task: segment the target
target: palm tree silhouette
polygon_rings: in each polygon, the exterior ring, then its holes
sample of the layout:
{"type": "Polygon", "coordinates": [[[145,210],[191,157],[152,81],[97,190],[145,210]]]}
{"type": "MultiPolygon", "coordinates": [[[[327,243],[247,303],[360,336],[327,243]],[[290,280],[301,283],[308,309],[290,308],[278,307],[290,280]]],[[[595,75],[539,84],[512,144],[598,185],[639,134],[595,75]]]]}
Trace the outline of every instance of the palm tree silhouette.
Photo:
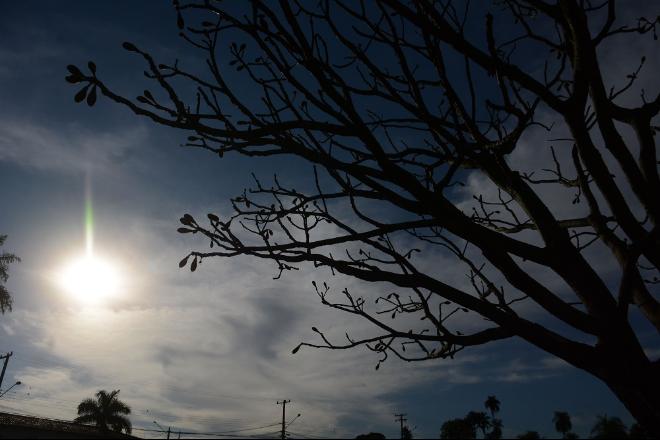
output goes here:
{"type": "Polygon", "coordinates": [[[553,422],[555,426],[556,431],[562,434],[562,438],[566,438],[568,432],[570,432],[572,428],[572,424],[570,416],[567,412],[561,411],[555,411],[553,419],[553,422]]]}
{"type": "Polygon", "coordinates": [[[117,432],[125,431],[129,435],[133,429],[130,420],[126,416],[131,413],[131,408],[116,397],[121,390],[115,390],[109,393],[104,390],[100,390],[95,394],[96,399],[90,398],[84,399],[77,407],[78,416],[74,421],[78,423],[89,424],[93,424],[103,431],[111,430],[117,432]]]}
{"type": "Polygon", "coordinates": [[[493,395],[488,397],[484,404],[485,408],[490,411],[491,415],[491,420],[490,425],[492,429],[485,436],[485,438],[492,439],[500,439],[502,436],[502,421],[495,417],[497,413],[500,409],[500,401],[496,398],[497,397],[493,395]]]}
{"type": "Polygon", "coordinates": [[[619,439],[628,437],[627,428],[620,418],[616,417],[609,417],[606,415],[599,415],[596,423],[591,431],[591,438],[598,439],[619,439]]]}
{"type": "Polygon", "coordinates": [[[491,418],[495,418],[496,413],[499,412],[500,408],[500,402],[494,395],[492,396],[488,396],[488,397],[484,404],[485,408],[491,412],[491,418]]]}

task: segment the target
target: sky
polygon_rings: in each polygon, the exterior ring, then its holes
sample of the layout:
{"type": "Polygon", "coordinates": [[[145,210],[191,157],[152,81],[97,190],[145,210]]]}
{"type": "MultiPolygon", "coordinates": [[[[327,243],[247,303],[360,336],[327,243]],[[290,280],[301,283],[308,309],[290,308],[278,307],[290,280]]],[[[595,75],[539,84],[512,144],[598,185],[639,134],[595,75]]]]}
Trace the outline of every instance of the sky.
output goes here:
{"type": "MultiPolygon", "coordinates": [[[[208,260],[194,273],[177,267],[180,259],[199,243],[175,232],[184,213],[229,212],[228,200],[252,184],[250,172],[268,179],[275,171],[287,184],[309,185],[309,166],[290,159],[249,160],[229,155],[221,159],[204,152],[180,147],[187,134],[154,125],[101,98],[93,109],[73,103],[74,88],[64,81],[67,64],[82,66],[93,59],[109,84],[130,93],[140,92],[141,63],[120,47],[129,40],[168,60],[179,59],[182,64],[198,62],[177,35],[176,15],[169,2],[5,2],[0,27],[0,233],[9,235],[4,249],[20,255],[22,262],[11,266],[8,287],[14,298],[14,310],[0,317],[0,352],[12,352],[3,388],[19,379],[23,384],[0,399],[0,410],[64,419],[74,419],[77,403],[101,389],[121,389],[120,398],[133,408],[131,419],[138,436],[164,437],[161,433],[140,430],[158,429],[154,422],[177,431],[220,432],[267,426],[242,433],[264,435],[277,431],[282,409],[276,402],[288,398],[287,421],[301,414],[289,430],[299,435],[347,437],[376,430],[397,439],[398,425],[393,414],[405,412],[415,437],[437,437],[443,421],[482,409],[488,394],[499,397],[505,437],[533,429],[551,437],[553,411],[569,411],[575,432],[586,437],[598,414],[617,415],[630,425],[632,418],[603,383],[518,339],[465,350],[454,359],[409,363],[391,359],[375,371],[378,358],[367,350],[334,351],[303,349],[293,356],[291,350],[301,341],[313,341],[312,326],[340,333],[366,331],[366,324],[323,307],[310,284],[331,279],[334,285],[374,294],[376,287],[308,268],[273,279],[277,272],[271,263],[247,258],[208,260]],[[94,253],[114,263],[120,276],[120,293],[99,305],[71,298],[57,282],[68,262],[85,253],[85,194],[91,195],[94,217],[94,253]]],[[[604,55],[607,74],[614,76],[623,72],[616,46],[604,55]]],[[[450,260],[430,260],[450,277],[460,276],[450,260]]],[[[523,148],[517,159],[532,169],[540,159],[523,148]]],[[[657,46],[639,46],[640,54],[657,46]]],[[[469,181],[473,188],[481,184],[477,177],[469,181]]],[[[253,93],[248,87],[238,93],[253,93]]]]}

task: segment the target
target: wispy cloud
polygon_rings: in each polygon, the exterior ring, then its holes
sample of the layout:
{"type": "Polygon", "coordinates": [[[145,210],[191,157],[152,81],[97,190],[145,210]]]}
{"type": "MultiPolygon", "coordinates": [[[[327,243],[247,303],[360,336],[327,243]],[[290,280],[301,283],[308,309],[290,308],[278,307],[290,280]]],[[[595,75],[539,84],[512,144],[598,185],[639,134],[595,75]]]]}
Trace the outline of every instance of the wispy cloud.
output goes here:
{"type": "Polygon", "coordinates": [[[45,171],[70,172],[82,172],[89,170],[99,173],[106,173],[114,171],[130,158],[133,151],[147,140],[148,134],[147,128],[137,125],[125,127],[120,131],[106,132],[99,133],[73,126],[55,130],[30,121],[0,118],[0,161],[8,161],[21,166],[34,168],[45,171]]]}
{"type": "Polygon", "coordinates": [[[508,364],[501,367],[496,368],[493,374],[494,381],[509,382],[528,382],[547,378],[561,374],[564,369],[570,366],[560,359],[547,357],[536,362],[524,361],[520,359],[511,360],[508,364]]]}

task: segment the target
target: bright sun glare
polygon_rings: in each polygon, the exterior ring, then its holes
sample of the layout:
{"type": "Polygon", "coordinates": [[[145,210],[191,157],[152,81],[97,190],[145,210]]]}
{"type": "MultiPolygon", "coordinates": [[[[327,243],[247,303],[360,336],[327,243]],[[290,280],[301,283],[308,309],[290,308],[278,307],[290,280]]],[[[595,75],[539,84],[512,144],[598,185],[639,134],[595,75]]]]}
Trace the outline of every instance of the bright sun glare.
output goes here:
{"type": "Polygon", "coordinates": [[[119,282],[119,276],[115,268],[107,262],[97,257],[88,255],[72,262],[61,271],[60,283],[63,288],[77,299],[84,302],[95,303],[117,293],[119,282]]]}
{"type": "Polygon", "coordinates": [[[115,265],[94,255],[94,213],[92,205],[91,178],[88,171],[85,184],[85,238],[86,252],[84,256],[72,261],[60,271],[58,276],[60,287],[79,301],[88,304],[96,304],[109,297],[116,295],[119,289],[120,277],[115,265]]]}

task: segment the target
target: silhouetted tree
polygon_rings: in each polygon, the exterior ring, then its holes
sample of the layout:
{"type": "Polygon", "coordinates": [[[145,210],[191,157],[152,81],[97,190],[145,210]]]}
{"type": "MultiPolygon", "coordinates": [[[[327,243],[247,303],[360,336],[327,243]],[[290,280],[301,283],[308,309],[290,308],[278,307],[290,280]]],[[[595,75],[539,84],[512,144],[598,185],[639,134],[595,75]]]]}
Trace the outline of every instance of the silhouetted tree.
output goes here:
{"type": "Polygon", "coordinates": [[[387,438],[382,433],[372,432],[371,432],[367,434],[361,434],[355,437],[355,439],[360,440],[383,440],[387,438]]]}
{"type": "Polygon", "coordinates": [[[491,421],[491,429],[485,436],[485,438],[490,439],[496,440],[502,438],[502,422],[501,420],[497,418],[493,418],[491,421]]]}
{"type": "Polygon", "coordinates": [[[553,421],[556,431],[562,434],[562,438],[566,438],[566,435],[571,431],[572,427],[570,416],[567,412],[561,411],[555,411],[553,418],[553,421]]]}
{"type": "Polygon", "coordinates": [[[403,427],[402,438],[405,440],[409,440],[413,439],[413,435],[411,430],[406,426],[403,427]]]}
{"type": "Polygon", "coordinates": [[[485,434],[485,438],[492,439],[500,439],[502,435],[502,421],[496,417],[496,416],[500,409],[501,402],[493,395],[489,395],[484,404],[485,408],[490,411],[491,415],[490,425],[491,431],[485,434]]]}
{"type": "Polygon", "coordinates": [[[465,417],[464,419],[473,426],[476,430],[480,430],[485,437],[486,435],[486,430],[492,425],[487,414],[483,412],[470,411],[465,417]]]}
{"type": "Polygon", "coordinates": [[[383,440],[387,438],[381,433],[371,432],[367,434],[361,434],[355,437],[358,440],[383,440]]]}
{"type": "Polygon", "coordinates": [[[443,439],[476,439],[476,432],[475,427],[463,418],[457,418],[455,419],[449,420],[443,423],[441,427],[440,438],[443,439]]]}
{"type": "Polygon", "coordinates": [[[619,439],[628,437],[627,428],[620,418],[616,417],[609,417],[606,415],[599,415],[596,423],[591,430],[591,438],[598,439],[619,439]]]}
{"type": "Polygon", "coordinates": [[[629,438],[634,439],[651,439],[656,438],[646,430],[638,423],[633,423],[630,428],[629,433],[629,438]]]}
{"type": "Polygon", "coordinates": [[[119,390],[115,390],[109,393],[104,390],[99,390],[96,394],[96,399],[88,398],[83,400],[77,407],[78,416],[74,421],[78,423],[89,424],[93,424],[103,431],[111,430],[117,432],[125,431],[129,435],[133,429],[130,421],[127,416],[131,413],[131,408],[118,399],[119,390]]]}
{"type": "Polygon", "coordinates": [[[500,409],[500,402],[497,398],[496,396],[492,395],[493,396],[488,396],[487,400],[484,403],[484,407],[491,413],[491,417],[494,418],[499,411],[500,409]]]}
{"type": "MultiPolygon", "coordinates": [[[[10,293],[3,283],[7,282],[9,275],[8,270],[9,264],[20,261],[20,258],[11,253],[3,252],[0,256],[0,313],[4,314],[7,311],[11,311],[13,302],[10,293]]],[[[0,235],[0,246],[3,245],[8,235],[0,235]]]]}
{"type": "Polygon", "coordinates": [[[155,122],[188,132],[187,146],[206,150],[219,157],[232,153],[249,157],[294,156],[309,164],[315,181],[311,188],[298,190],[276,178],[272,186],[255,179],[254,188],[232,199],[234,213],[222,218],[210,213],[206,222],[183,214],[180,232],[201,235],[215,248],[191,251],[180,263],[194,271],[205,258],[247,255],[274,261],[278,277],[304,263],[399,290],[380,297],[374,311],[363,297],[344,289],[340,300],[326,283],[313,284],[322,304],[367,319],[381,332],[378,336],[334,341],[318,330],[320,342],[300,345],[337,349],[365,346],[381,355],[378,365],[390,355],[412,361],[452,357],[464,348],[513,337],[520,338],[603,380],[641,424],[660,436],[660,365],[647,357],[628,318],[631,305],[660,330],[660,304],[647,287],[657,282],[660,265],[660,181],[657,164],[654,119],[660,111],[660,96],[649,90],[626,101],[645,59],[620,83],[604,78],[601,55],[612,41],[630,53],[644,34],[654,34],[659,19],[638,18],[633,24],[620,24],[614,0],[601,3],[587,0],[500,0],[490,6],[459,1],[401,0],[239,3],[174,0],[181,35],[206,61],[206,74],[197,67],[157,61],[148,51],[126,42],[123,47],[146,61],[145,76],[155,87],[132,100],[112,89],[91,61],[86,72],[69,65],[68,82],[83,85],[74,100],[94,105],[98,93],[155,122]],[[430,262],[446,257],[464,266],[471,284],[462,285],[430,262]],[[525,141],[534,144],[533,155],[548,159],[534,174],[514,154],[525,141]],[[464,313],[473,313],[481,327],[466,335],[452,319],[464,313]],[[619,269],[594,264],[590,251],[616,260],[619,269]],[[397,324],[396,317],[409,314],[422,318],[397,324]],[[538,135],[554,139],[553,145],[542,149],[538,135]],[[535,302],[535,307],[516,307],[521,300],[535,302]]]}
{"type": "Polygon", "coordinates": [[[541,438],[538,432],[536,431],[529,430],[522,434],[520,434],[515,438],[520,439],[525,439],[530,440],[535,439],[539,439],[541,438]]]}

